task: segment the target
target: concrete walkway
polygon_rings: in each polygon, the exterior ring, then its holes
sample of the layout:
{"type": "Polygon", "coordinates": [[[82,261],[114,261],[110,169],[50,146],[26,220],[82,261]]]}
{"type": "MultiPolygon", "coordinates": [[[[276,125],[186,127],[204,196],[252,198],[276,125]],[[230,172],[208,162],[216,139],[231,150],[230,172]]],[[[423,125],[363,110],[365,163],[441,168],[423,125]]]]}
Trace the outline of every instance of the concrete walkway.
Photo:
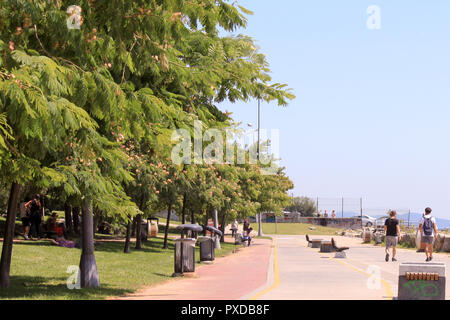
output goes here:
{"type": "MultiPolygon", "coordinates": [[[[398,271],[400,262],[424,262],[426,256],[422,253],[417,253],[413,250],[399,249],[397,258],[399,262],[385,262],[385,252],[383,247],[363,244],[361,239],[355,238],[334,237],[339,246],[349,246],[351,250],[347,252],[348,259],[334,259],[334,253],[321,254],[318,249],[307,248],[307,244],[304,236],[274,236],[275,246],[271,279],[272,283],[256,291],[253,296],[244,297],[249,299],[272,300],[379,300],[384,299],[391,300],[397,296],[398,288],[398,271]]],[[[443,262],[450,268],[449,254],[434,254],[435,262],[443,262]]],[[[331,236],[314,236],[313,238],[331,239],[331,236]]],[[[447,299],[450,298],[449,292],[447,288],[447,299]]]]}
{"type": "Polygon", "coordinates": [[[270,271],[270,260],[272,245],[272,240],[254,239],[254,245],[248,248],[242,248],[236,253],[222,258],[218,258],[213,265],[205,265],[197,266],[195,275],[192,277],[187,277],[183,279],[176,279],[157,285],[145,288],[134,294],[125,297],[113,298],[116,300],[237,300],[265,285],[270,271]]]}

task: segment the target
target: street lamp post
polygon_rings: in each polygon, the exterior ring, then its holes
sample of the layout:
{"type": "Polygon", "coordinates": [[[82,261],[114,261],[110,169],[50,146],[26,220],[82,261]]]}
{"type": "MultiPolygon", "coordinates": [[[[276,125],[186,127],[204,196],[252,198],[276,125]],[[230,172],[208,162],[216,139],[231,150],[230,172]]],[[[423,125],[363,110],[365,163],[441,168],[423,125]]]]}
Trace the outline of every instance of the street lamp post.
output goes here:
{"type": "MultiPolygon", "coordinates": [[[[257,159],[259,163],[260,157],[260,139],[261,121],[261,99],[258,99],[258,133],[257,152],[257,159]]],[[[259,226],[258,235],[259,237],[263,236],[262,228],[261,213],[261,211],[258,215],[259,219],[259,226]]]]}

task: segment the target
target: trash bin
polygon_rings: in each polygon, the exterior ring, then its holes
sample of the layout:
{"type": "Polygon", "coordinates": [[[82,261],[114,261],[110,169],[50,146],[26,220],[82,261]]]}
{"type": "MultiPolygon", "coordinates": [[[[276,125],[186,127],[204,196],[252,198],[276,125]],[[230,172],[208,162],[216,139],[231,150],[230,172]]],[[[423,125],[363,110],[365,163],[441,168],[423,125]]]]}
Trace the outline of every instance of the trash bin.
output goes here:
{"type": "Polygon", "coordinates": [[[149,234],[151,238],[157,238],[159,230],[158,229],[159,219],[157,218],[149,218],[150,226],[149,234]]]}
{"type": "Polygon", "coordinates": [[[363,242],[366,243],[370,243],[372,238],[372,234],[370,229],[368,228],[364,228],[362,235],[363,242]]]}
{"type": "Polygon", "coordinates": [[[198,239],[200,246],[200,261],[203,262],[211,262],[215,260],[215,239],[211,237],[205,236],[207,237],[199,237],[198,239]]]}
{"type": "Polygon", "coordinates": [[[148,241],[149,231],[150,226],[148,220],[146,221],[142,220],[141,225],[141,239],[144,241],[148,241]]]}
{"type": "Polygon", "coordinates": [[[195,272],[195,246],[196,240],[194,239],[187,238],[183,239],[175,239],[175,273],[178,274],[188,273],[195,272]]]}
{"type": "Polygon", "coordinates": [[[221,237],[222,236],[222,232],[218,229],[211,226],[208,226],[204,229],[212,236],[208,237],[203,237],[199,238],[200,244],[200,261],[203,262],[211,262],[215,260],[215,255],[216,241],[218,241],[217,236],[221,237]]]}
{"type": "Polygon", "coordinates": [[[191,273],[195,272],[195,247],[196,239],[186,238],[184,237],[186,232],[201,232],[203,229],[200,225],[181,225],[176,228],[181,231],[181,238],[175,240],[174,268],[175,270],[174,276],[181,275],[185,273],[191,273]]]}

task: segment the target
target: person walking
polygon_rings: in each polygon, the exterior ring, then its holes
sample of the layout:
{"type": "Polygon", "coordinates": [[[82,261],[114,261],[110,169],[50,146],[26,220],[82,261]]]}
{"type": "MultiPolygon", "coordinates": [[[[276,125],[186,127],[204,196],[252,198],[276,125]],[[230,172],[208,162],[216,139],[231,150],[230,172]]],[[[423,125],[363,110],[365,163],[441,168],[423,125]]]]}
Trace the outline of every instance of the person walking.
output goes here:
{"type": "Polygon", "coordinates": [[[35,237],[39,239],[40,237],[40,227],[42,220],[42,206],[40,200],[40,196],[38,193],[34,198],[34,199],[25,204],[25,207],[30,211],[31,233],[31,237],[29,238],[35,237]]]}
{"type": "Polygon", "coordinates": [[[238,222],[236,218],[233,222],[231,227],[232,235],[233,239],[236,235],[238,230],[238,222]]]}
{"type": "Polygon", "coordinates": [[[248,218],[245,218],[243,227],[243,231],[245,232],[249,230],[250,228],[250,224],[248,218]]]}
{"type": "Polygon", "coordinates": [[[396,217],[397,217],[397,212],[393,210],[389,212],[390,217],[386,220],[384,228],[386,236],[386,255],[385,259],[388,263],[390,256],[390,250],[392,247],[392,262],[396,262],[396,256],[397,250],[396,250],[398,243],[401,239],[401,232],[399,222],[396,217]]]}
{"type": "Polygon", "coordinates": [[[433,246],[437,237],[438,231],[436,220],[432,215],[432,208],[425,208],[425,214],[422,219],[419,226],[419,230],[421,234],[422,238],[422,242],[425,243],[426,262],[429,262],[433,260],[433,246]]]}
{"type": "Polygon", "coordinates": [[[332,218],[335,219],[336,217],[336,213],[334,209],[332,212],[332,218]]]}
{"type": "Polygon", "coordinates": [[[20,216],[24,230],[24,232],[23,236],[25,240],[28,240],[29,238],[30,228],[31,224],[30,217],[30,212],[26,207],[26,202],[22,202],[20,205],[20,216]]]}

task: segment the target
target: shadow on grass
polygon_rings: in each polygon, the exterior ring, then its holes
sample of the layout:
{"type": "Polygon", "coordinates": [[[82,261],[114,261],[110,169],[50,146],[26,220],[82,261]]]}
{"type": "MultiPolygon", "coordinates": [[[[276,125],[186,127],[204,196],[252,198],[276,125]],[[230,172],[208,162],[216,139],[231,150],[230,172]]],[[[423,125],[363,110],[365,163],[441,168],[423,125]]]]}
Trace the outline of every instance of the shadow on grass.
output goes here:
{"type": "MultiPolygon", "coordinates": [[[[168,242],[168,248],[163,250],[163,239],[157,239],[152,239],[148,241],[142,242],[143,248],[139,250],[135,250],[135,243],[131,241],[131,251],[143,252],[156,253],[161,253],[167,250],[174,251],[174,245],[173,240],[169,239],[168,242]]],[[[124,242],[119,240],[117,241],[110,241],[104,242],[96,241],[95,247],[95,251],[102,252],[109,252],[118,253],[123,252],[124,248],[124,242]]],[[[52,245],[49,240],[42,240],[38,241],[27,241],[15,242],[13,246],[23,246],[46,247],[57,247],[59,246],[52,245]]],[[[69,250],[81,250],[78,248],[71,248],[73,249],[66,248],[69,250]]]]}
{"type": "Polygon", "coordinates": [[[11,276],[10,281],[10,288],[6,289],[0,289],[0,299],[41,299],[45,300],[62,299],[103,299],[102,296],[120,296],[134,292],[130,290],[113,288],[101,284],[101,287],[97,289],[89,289],[71,290],[67,288],[66,282],[66,278],[62,277],[55,278],[34,276],[11,276]],[[52,284],[55,282],[63,282],[60,284],[52,284]]]}
{"type": "MultiPolygon", "coordinates": [[[[135,242],[131,242],[130,248],[132,252],[158,253],[162,253],[168,250],[173,252],[174,248],[174,242],[169,239],[168,242],[168,248],[163,250],[163,239],[154,238],[147,241],[142,242],[142,249],[135,249],[135,242]]],[[[96,243],[96,247],[95,250],[101,252],[115,252],[119,253],[124,251],[124,241],[118,242],[108,241],[110,242],[100,242],[96,243]]]]}

